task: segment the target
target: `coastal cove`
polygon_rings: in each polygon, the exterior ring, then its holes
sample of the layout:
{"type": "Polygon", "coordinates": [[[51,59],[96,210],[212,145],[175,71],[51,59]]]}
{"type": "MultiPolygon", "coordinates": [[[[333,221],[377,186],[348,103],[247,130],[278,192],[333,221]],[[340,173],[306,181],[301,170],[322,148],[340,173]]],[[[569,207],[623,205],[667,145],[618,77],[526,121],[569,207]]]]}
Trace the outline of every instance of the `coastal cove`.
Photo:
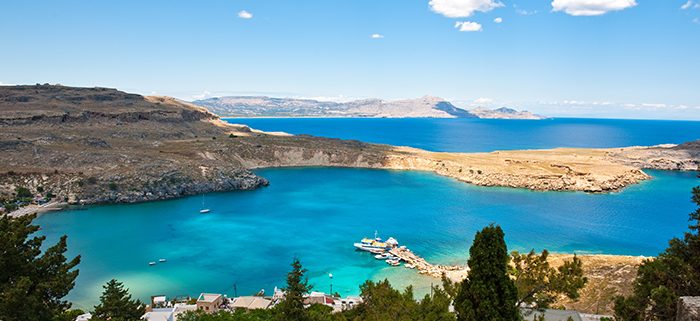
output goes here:
{"type": "Polygon", "coordinates": [[[371,236],[375,229],[384,237],[393,236],[432,263],[464,264],[473,232],[491,223],[498,223],[504,228],[508,245],[511,250],[547,249],[553,252],[600,253],[634,255],[656,255],[671,237],[680,235],[687,227],[687,215],[693,208],[689,200],[689,189],[699,183],[694,172],[646,171],[654,178],[615,193],[591,195],[579,192],[537,192],[519,189],[474,186],[426,172],[325,168],[257,169],[258,174],[270,180],[270,187],[251,191],[215,193],[172,200],[125,205],[88,206],[40,216],[36,221],[52,243],[62,234],[68,234],[70,253],[82,255],[81,274],[69,298],[78,307],[89,307],[95,303],[104,282],[113,277],[120,279],[142,300],[156,294],[176,295],[220,292],[232,295],[234,283],[239,295],[255,293],[263,288],[267,291],[282,285],[292,257],[298,256],[309,270],[310,282],[323,292],[329,288],[328,273],[334,273],[333,289],[343,294],[356,294],[362,280],[388,278],[398,286],[415,285],[418,293],[424,293],[435,279],[422,276],[402,267],[392,268],[366,254],[354,251],[351,244],[364,236],[371,236]],[[205,216],[198,213],[202,203],[213,211],[205,216]],[[168,261],[151,267],[146,263],[165,257],[168,261]]]}

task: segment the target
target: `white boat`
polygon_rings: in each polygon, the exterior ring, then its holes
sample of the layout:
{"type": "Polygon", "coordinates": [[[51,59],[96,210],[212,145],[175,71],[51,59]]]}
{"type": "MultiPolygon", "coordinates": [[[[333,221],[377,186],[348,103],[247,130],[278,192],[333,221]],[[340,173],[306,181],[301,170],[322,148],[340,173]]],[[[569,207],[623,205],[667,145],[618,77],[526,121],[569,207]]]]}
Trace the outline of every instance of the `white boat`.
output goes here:
{"type": "Polygon", "coordinates": [[[416,268],[415,265],[414,265],[407,263],[403,265],[405,266],[405,267],[410,269],[414,269],[416,268]]]}
{"type": "Polygon", "coordinates": [[[161,263],[168,261],[164,258],[162,258],[157,261],[161,263]]]}
{"type": "Polygon", "coordinates": [[[395,266],[401,265],[400,264],[400,260],[398,259],[387,259],[385,262],[390,265],[395,266]]]}
{"type": "Polygon", "coordinates": [[[153,266],[157,264],[156,263],[155,261],[152,261],[148,263],[149,266],[153,266]]]}
{"type": "Polygon", "coordinates": [[[364,238],[359,242],[353,244],[357,249],[371,252],[376,253],[382,253],[398,245],[398,243],[395,239],[391,238],[384,243],[381,238],[377,237],[377,233],[375,230],[375,238],[373,239],[368,238],[364,238]]]}
{"type": "Polygon", "coordinates": [[[382,253],[384,254],[379,254],[374,256],[376,260],[377,259],[380,260],[384,260],[388,259],[392,257],[392,255],[388,253],[382,253]]]}
{"type": "Polygon", "coordinates": [[[210,209],[203,207],[205,206],[204,203],[204,194],[202,194],[202,208],[199,212],[201,213],[199,214],[205,214],[210,212],[210,209]]]}

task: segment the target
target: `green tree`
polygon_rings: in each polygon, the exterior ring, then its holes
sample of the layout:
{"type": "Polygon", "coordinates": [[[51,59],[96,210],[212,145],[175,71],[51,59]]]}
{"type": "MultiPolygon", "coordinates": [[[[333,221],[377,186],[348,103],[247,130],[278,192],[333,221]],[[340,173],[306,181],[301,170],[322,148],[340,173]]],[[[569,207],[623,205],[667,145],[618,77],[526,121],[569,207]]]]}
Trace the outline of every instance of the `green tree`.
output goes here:
{"type": "Polygon", "coordinates": [[[522,254],[515,251],[511,253],[511,262],[510,271],[517,289],[518,295],[517,306],[527,306],[534,310],[544,311],[562,295],[574,300],[579,297],[579,292],[585,285],[587,280],[583,275],[583,269],[581,260],[575,255],[571,261],[567,261],[557,269],[550,266],[548,260],[548,251],[544,250],[539,256],[534,250],[526,254],[522,254]]]}
{"type": "Polygon", "coordinates": [[[47,248],[42,253],[41,249],[45,236],[31,236],[40,229],[31,223],[35,216],[31,215],[17,218],[13,218],[3,214],[0,218],[0,272],[0,320],[7,321],[42,321],[51,320],[60,315],[71,306],[69,302],[62,300],[74,286],[78,271],[75,267],[79,264],[80,260],[78,256],[69,261],[64,254],[67,250],[66,236],[61,237],[56,244],[47,248]]]}
{"type": "Polygon", "coordinates": [[[67,310],[65,311],[61,314],[55,317],[54,317],[53,321],[73,321],[80,315],[84,314],[84,311],[79,309],[70,309],[72,310],[67,310]]]}
{"type": "Polygon", "coordinates": [[[415,320],[416,311],[418,307],[418,303],[414,300],[412,287],[408,287],[402,292],[393,288],[390,284],[387,279],[377,282],[367,281],[360,286],[362,302],[355,309],[347,312],[348,319],[370,321],[395,320],[399,321],[408,320],[415,320]]]}
{"type": "Polygon", "coordinates": [[[292,265],[292,271],[289,272],[287,276],[287,285],[283,290],[285,291],[284,298],[276,308],[279,315],[279,319],[286,320],[296,320],[303,321],[309,319],[305,309],[304,308],[304,296],[311,291],[312,286],[308,284],[308,280],[305,276],[307,270],[303,268],[298,258],[294,258],[292,265]]]}
{"type": "Polygon", "coordinates": [[[454,303],[457,314],[457,319],[461,321],[512,321],[521,319],[520,314],[516,305],[517,299],[517,290],[514,283],[510,278],[508,272],[508,266],[509,258],[502,229],[498,226],[491,225],[477,233],[470,249],[470,257],[467,263],[470,269],[468,277],[461,284],[454,303]]]}
{"type": "Polygon", "coordinates": [[[30,198],[32,197],[32,193],[27,188],[23,187],[17,187],[16,190],[16,197],[19,198],[30,198]]]}
{"type": "Polygon", "coordinates": [[[200,310],[194,311],[189,311],[179,316],[178,317],[178,321],[268,321],[272,319],[272,310],[266,309],[259,309],[250,311],[239,310],[231,312],[227,311],[222,311],[212,314],[200,310]]]}
{"type": "Polygon", "coordinates": [[[454,297],[455,289],[455,284],[448,279],[443,275],[442,280],[443,282],[442,287],[438,286],[432,286],[431,295],[426,295],[419,303],[415,320],[426,321],[453,321],[457,319],[454,313],[450,312],[449,308],[454,297]]]}
{"type": "Polygon", "coordinates": [[[683,238],[675,238],[669,241],[669,246],[655,260],[646,260],[640,265],[632,294],[628,297],[617,297],[615,303],[615,315],[617,320],[626,321],[671,320],[675,319],[677,299],[681,296],[700,296],[700,234],[700,187],[694,187],[692,191],[692,201],[699,206],[690,216],[690,231],[686,232],[683,238]]]}
{"type": "Polygon", "coordinates": [[[138,300],[133,300],[131,294],[129,294],[128,289],[124,288],[123,284],[114,279],[112,279],[103,286],[104,290],[101,296],[99,305],[95,306],[92,319],[94,321],[139,321],[145,312],[145,306],[138,300]]]}

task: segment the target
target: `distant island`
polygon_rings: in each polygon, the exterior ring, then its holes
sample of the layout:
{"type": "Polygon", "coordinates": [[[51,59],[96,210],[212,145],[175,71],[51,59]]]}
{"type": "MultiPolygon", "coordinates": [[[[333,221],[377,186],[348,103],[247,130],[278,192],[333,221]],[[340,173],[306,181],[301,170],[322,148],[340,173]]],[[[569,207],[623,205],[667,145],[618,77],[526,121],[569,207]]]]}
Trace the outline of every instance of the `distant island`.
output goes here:
{"type": "Polygon", "coordinates": [[[489,109],[481,107],[470,110],[462,109],[439,97],[426,96],[415,99],[396,100],[390,101],[378,99],[367,99],[344,102],[321,101],[309,99],[277,98],[262,96],[227,96],[194,101],[193,103],[204,107],[213,113],[223,117],[357,117],[380,118],[471,118],[494,119],[545,119],[546,117],[526,111],[520,111],[510,108],[504,107],[496,109],[489,109]]]}

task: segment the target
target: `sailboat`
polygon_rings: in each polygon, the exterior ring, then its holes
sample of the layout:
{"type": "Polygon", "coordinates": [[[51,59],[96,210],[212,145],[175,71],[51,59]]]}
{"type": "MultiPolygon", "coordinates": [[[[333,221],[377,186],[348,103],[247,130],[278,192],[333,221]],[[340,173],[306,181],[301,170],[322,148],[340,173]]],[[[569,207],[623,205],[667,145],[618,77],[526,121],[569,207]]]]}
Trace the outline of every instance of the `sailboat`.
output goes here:
{"type": "Polygon", "coordinates": [[[205,214],[210,212],[210,209],[204,207],[204,195],[202,195],[202,208],[199,212],[201,213],[199,214],[205,214]]]}

